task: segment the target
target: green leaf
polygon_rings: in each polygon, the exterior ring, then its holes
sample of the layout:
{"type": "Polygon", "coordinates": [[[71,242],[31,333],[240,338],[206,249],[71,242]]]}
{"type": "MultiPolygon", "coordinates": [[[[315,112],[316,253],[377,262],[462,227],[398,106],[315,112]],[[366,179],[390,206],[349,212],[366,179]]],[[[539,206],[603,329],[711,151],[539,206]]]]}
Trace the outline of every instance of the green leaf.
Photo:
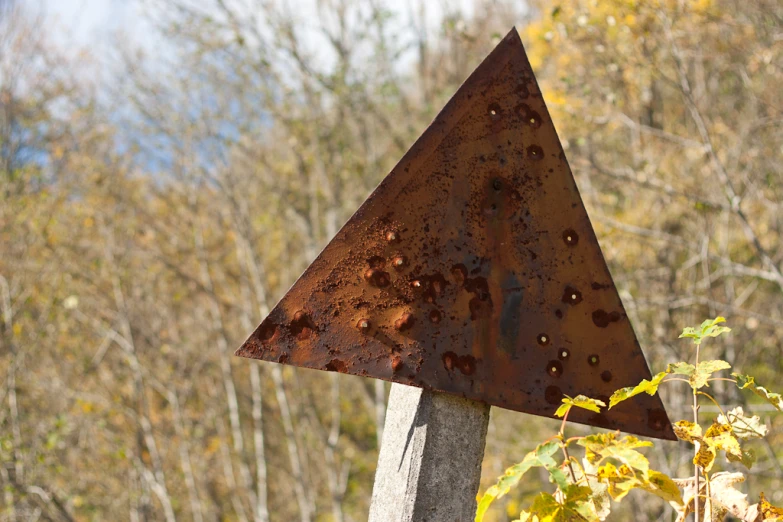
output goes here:
{"type": "Polygon", "coordinates": [[[735,436],[740,439],[763,438],[767,433],[767,429],[766,425],[762,424],[759,416],[748,417],[744,415],[743,407],[739,406],[725,413],[726,415],[720,414],[717,419],[718,423],[730,425],[735,436]]]}
{"type": "Polygon", "coordinates": [[[724,317],[719,316],[712,320],[705,320],[698,328],[690,327],[685,327],[679,337],[680,338],[691,338],[694,344],[698,345],[707,337],[716,337],[724,333],[732,331],[731,329],[720,324],[726,322],[724,317]]]}
{"type": "Polygon", "coordinates": [[[535,450],[528,453],[521,462],[510,467],[506,470],[503,476],[499,477],[498,481],[485,492],[478,504],[475,521],[478,522],[482,521],[484,515],[491,504],[495,499],[503,497],[511,488],[515,486],[526,472],[533,467],[540,467],[551,468],[556,467],[556,463],[552,457],[557,451],[560,446],[557,442],[553,441],[539,445],[535,450]]]}
{"type": "Polygon", "coordinates": [[[728,362],[721,360],[709,360],[698,363],[695,372],[690,378],[692,388],[697,389],[701,388],[707,385],[707,380],[714,372],[731,368],[731,366],[728,362]]]}
{"type": "Polygon", "coordinates": [[[692,388],[697,389],[704,387],[712,373],[721,370],[731,368],[730,364],[725,361],[719,360],[701,361],[697,366],[683,362],[672,363],[668,365],[667,370],[668,373],[687,376],[690,384],[692,388]]]}
{"type": "Polygon", "coordinates": [[[767,401],[780,411],[783,411],[783,397],[779,394],[770,392],[765,388],[756,385],[754,377],[737,373],[732,373],[732,376],[737,379],[737,386],[741,389],[749,389],[767,401]]]}
{"type": "Polygon", "coordinates": [[[591,522],[599,520],[591,506],[590,497],[590,488],[583,486],[571,485],[564,492],[564,500],[561,504],[552,494],[542,492],[535,498],[529,512],[532,516],[537,516],[540,522],[566,522],[587,521],[591,522]]]}
{"type": "Polygon", "coordinates": [[[640,382],[637,386],[623,388],[615,391],[610,398],[609,405],[609,409],[610,409],[617,404],[634,396],[644,393],[651,395],[655,394],[664,377],[667,375],[667,372],[660,372],[649,381],[645,379],[640,382]]]}
{"type": "Polygon", "coordinates": [[[642,441],[633,436],[626,436],[621,439],[617,439],[617,432],[602,434],[591,434],[580,440],[576,443],[586,448],[586,458],[591,463],[597,465],[606,459],[614,459],[646,475],[649,468],[649,463],[645,456],[635,450],[637,448],[654,446],[650,441],[642,441]]]}
{"type": "Polygon", "coordinates": [[[574,399],[566,395],[562,400],[562,403],[555,413],[555,416],[562,418],[564,416],[570,411],[571,407],[577,407],[598,413],[600,413],[600,408],[606,406],[606,404],[599,400],[588,397],[584,395],[577,395],[574,399]]]}
{"type": "Polygon", "coordinates": [[[731,462],[738,462],[745,466],[747,469],[751,469],[756,460],[756,456],[755,452],[752,448],[744,449],[743,447],[741,457],[738,457],[730,453],[726,454],[727,459],[731,462]]]}
{"type": "Polygon", "coordinates": [[[556,467],[551,467],[547,468],[550,475],[551,481],[556,484],[560,490],[564,490],[569,486],[567,477],[565,473],[562,468],[556,467]]]}
{"type": "Polygon", "coordinates": [[[693,365],[685,362],[678,362],[676,363],[670,363],[667,367],[666,372],[674,374],[690,376],[694,374],[697,368],[693,365]]]}

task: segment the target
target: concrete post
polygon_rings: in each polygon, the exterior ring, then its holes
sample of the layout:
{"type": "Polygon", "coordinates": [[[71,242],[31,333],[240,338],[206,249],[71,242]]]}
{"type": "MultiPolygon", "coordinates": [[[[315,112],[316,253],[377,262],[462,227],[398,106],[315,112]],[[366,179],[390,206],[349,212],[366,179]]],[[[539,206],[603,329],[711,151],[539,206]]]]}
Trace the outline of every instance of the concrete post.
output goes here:
{"type": "Polygon", "coordinates": [[[394,383],[392,384],[369,515],[369,522],[472,522],[475,516],[476,502],[490,409],[489,405],[455,396],[394,383]]]}

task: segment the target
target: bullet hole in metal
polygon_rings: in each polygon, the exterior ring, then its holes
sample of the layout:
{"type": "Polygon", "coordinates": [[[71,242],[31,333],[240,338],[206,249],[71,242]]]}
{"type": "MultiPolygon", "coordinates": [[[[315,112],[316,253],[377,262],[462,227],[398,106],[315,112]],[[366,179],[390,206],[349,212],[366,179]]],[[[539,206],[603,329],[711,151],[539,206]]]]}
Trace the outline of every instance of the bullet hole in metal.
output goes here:
{"type": "Polygon", "coordinates": [[[564,291],[562,298],[563,302],[568,304],[575,305],[582,301],[582,295],[580,291],[570,286],[567,286],[564,291]]]}
{"type": "Polygon", "coordinates": [[[494,119],[497,119],[501,114],[501,110],[500,106],[496,103],[493,103],[488,106],[488,112],[490,116],[494,119]]]}
{"type": "Polygon", "coordinates": [[[595,354],[592,354],[588,356],[588,364],[591,366],[596,366],[598,365],[600,361],[599,356],[595,354]]]}
{"type": "Polygon", "coordinates": [[[557,360],[552,360],[547,363],[547,372],[550,376],[555,377],[560,377],[563,372],[563,367],[561,362],[557,360]]]}
{"type": "Polygon", "coordinates": [[[397,372],[401,369],[403,365],[402,358],[398,355],[394,355],[391,360],[391,365],[393,372],[397,372]]]}
{"type": "Polygon", "coordinates": [[[356,325],[357,328],[361,331],[365,331],[369,330],[370,326],[370,324],[369,320],[365,319],[359,319],[359,320],[356,325]]]}
{"type": "Polygon", "coordinates": [[[492,183],[493,189],[497,191],[499,191],[503,188],[503,184],[501,180],[499,178],[495,178],[492,183]]]}
{"type": "Polygon", "coordinates": [[[390,243],[395,243],[399,241],[399,236],[397,232],[393,231],[388,231],[385,236],[387,241],[390,243]]]}
{"type": "Polygon", "coordinates": [[[436,323],[436,324],[440,322],[442,318],[442,315],[440,311],[436,310],[432,310],[429,315],[429,318],[432,323],[436,323]]]}
{"type": "Polygon", "coordinates": [[[403,256],[398,256],[392,259],[392,265],[395,269],[399,270],[402,270],[407,264],[407,259],[403,256]]]}
{"type": "Polygon", "coordinates": [[[550,339],[548,335],[544,333],[542,333],[537,336],[537,340],[539,345],[544,346],[548,345],[550,343],[550,339]]]}
{"type": "Polygon", "coordinates": [[[570,246],[575,246],[579,240],[579,236],[573,229],[569,229],[564,231],[562,237],[566,244],[570,246]]]}
{"type": "Polygon", "coordinates": [[[539,160],[543,159],[544,154],[543,150],[540,146],[536,145],[531,145],[527,147],[527,154],[529,159],[539,160]]]}
{"type": "Polygon", "coordinates": [[[561,348],[558,352],[558,358],[563,361],[567,360],[570,356],[570,352],[569,350],[565,348],[561,348]]]}

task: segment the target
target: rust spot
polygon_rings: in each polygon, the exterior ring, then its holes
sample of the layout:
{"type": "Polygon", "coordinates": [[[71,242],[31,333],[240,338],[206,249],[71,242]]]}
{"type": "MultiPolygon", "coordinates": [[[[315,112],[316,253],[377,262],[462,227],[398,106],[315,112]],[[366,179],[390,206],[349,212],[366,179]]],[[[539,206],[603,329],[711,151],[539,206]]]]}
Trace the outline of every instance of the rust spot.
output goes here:
{"type": "Polygon", "coordinates": [[[492,186],[495,191],[501,191],[503,187],[503,183],[501,179],[499,178],[495,178],[492,182],[492,186]]]}
{"type": "Polygon", "coordinates": [[[258,328],[256,336],[258,340],[265,344],[273,339],[277,333],[277,324],[271,323],[264,323],[258,328]]]}
{"type": "Polygon", "coordinates": [[[471,355],[458,356],[454,351],[448,351],[443,354],[442,358],[445,369],[451,372],[455,368],[465,375],[471,375],[474,373],[476,365],[476,359],[471,355]]]}
{"type": "Polygon", "coordinates": [[[345,363],[338,359],[333,359],[325,365],[325,370],[330,371],[334,371],[344,373],[347,371],[347,367],[345,363]]]}
{"type": "Polygon", "coordinates": [[[561,362],[557,360],[552,360],[547,363],[547,372],[550,376],[555,377],[560,377],[563,372],[563,367],[561,362]]]}
{"type": "Polygon", "coordinates": [[[470,316],[473,321],[491,316],[492,310],[492,305],[490,301],[486,301],[482,300],[478,297],[473,297],[469,302],[470,316]]]}
{"type": "Polygon", "coordinates": [[[610,283],[604,284],[603,284],[596,282],[592,282],[590,287],[594,290],[606,290],[614,288],[614,285],[610,283]]]}
{"type": "Polygon", "coordinates": [[[383,257],[377,256],[371,256],[367,261],[368,264],[370,268],[382,269],[385,265],[385,261],[383,257]]]}
{"type": "Polygon", "coordinates": [[[579,238],[578,234],[572,229],[568,229],[563,232],[562,236],[565,243],[570,246],[574,246],[578,244],[579,238]]]}
{"type": "Polygon", "coordinates": [[[308,314],[304,310],[299,310],[294,315],[290,327],[291,334],[298,340],[302,341],[308,339],[311,335],[315,328],[308,314]]]}
{"type": "Polygon", "coordinates": [[[284,364],[288,362],[289,358],[289,356],[287,353],[283,353],[279,355],[278,359],[278,363],[284,364]]]}
{"type": "Polygon", "coordinates": [[[451,351],[447,351],[442,355],[442,359],[444,366],[447,371],[452,371],[456,364],[459,357],[455,353],[451,351]]]}
{"type": "Polygon", "coordinates": [[[613,377],[611,372],[607,370],[602,372],[600,376],[603,381],[608,383],[609,381],[610,383],[613,377]]]}
{"type": "Polygon", "coordinates": [[[367,282],[372,286],[380,288],[387,287],[390,283],[390,277],[388,273],[379,269],[375,268],[370,268],[365,272],[364,277],[367,282]]]}
{"type": "Polygon", "coordinates": [[[579,304],[582,300],[582,295],[580,291],[570,286],[567,286],[564,291],[562,298],[562,302],[572,305],[579,304]]]}
{"type": "Polygon", "coordinates": [[[599,364],[600,360],[599,356],[596,354],[592,354],[588,356],[588,364],[591,366],[596,366],[599,364]]]}
{"type": "Polygon", "coordinates": [[[411,329],[415,322],[414,316],[410,313],[405,312],[394,323],[394,328],[399,331],[405,331],[411,329]]]}
{"type": "Polygon", "coordinates": [[[621,319],[621,315],[618,311],[613,311],[609,313],[601,309],[592,312],[592,319],[595,325],[602,328],[605,328],[611,323],[619,321],[621,319]]]}
{"type": "Polygon", "coordinates": [[[562,319],[563,315],[563,313],[560,309],[556,309],[555,312],[555,314],[558,319],[562,319]]]}
{"type": "Polygon", "coordinates": [[[527,154],[528,158],[536,160],[542,160],[544,156],[543,150],[540,146],[536,145],[531,145],[527,147],[527,154]]]}
{"type": "Polygon", "coordinates": [[[648,425],[652,430],[657,431],[662,431],[669,428],[670,424],[668,417],[664,409],[658,408],[653,409],[648,409],[647,413],[648,417],[648,425]]]}
{"type": "Polygon", "coordinates": [[[544,393],[546,402],[553,405],[558,405],[562,403],[563,394],[560,388],[553,385],[551,385],[546,388],[544,393]]]}
{"type": "Polygon", "coordinates": [[[466,282],[468,274],[467,267],[463,264],[455,264],[451,269],[451,274],[457,285],[462,285],[466,282]]]}
{"type": "Polygon", "coordinates": [[[432,323],[436,323],[436,324],[440,322],[442,318],[442,315],[440,311],[436,310],[432,310],[429,314],[429,318],[432,323]]]}
{"type": "Polygon", "coordinates": [[[398,355],[394,355],[391,361],[391,365],[393,372],[397,372],[401,369],[403,365],[402,358],[398,355]]]}

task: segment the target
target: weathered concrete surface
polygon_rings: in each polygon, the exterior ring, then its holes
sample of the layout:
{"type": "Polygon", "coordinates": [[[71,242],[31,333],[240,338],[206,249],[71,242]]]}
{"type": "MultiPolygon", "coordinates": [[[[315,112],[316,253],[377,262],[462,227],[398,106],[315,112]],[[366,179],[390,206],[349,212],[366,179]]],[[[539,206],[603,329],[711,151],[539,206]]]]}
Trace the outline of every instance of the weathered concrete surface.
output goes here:
{"type": "Polygon", "coordinates": [[[392,385],[370,509],[369,522],[473,522],[490,410],[489,405],[441,393],[394,383],[392,385]]]}

